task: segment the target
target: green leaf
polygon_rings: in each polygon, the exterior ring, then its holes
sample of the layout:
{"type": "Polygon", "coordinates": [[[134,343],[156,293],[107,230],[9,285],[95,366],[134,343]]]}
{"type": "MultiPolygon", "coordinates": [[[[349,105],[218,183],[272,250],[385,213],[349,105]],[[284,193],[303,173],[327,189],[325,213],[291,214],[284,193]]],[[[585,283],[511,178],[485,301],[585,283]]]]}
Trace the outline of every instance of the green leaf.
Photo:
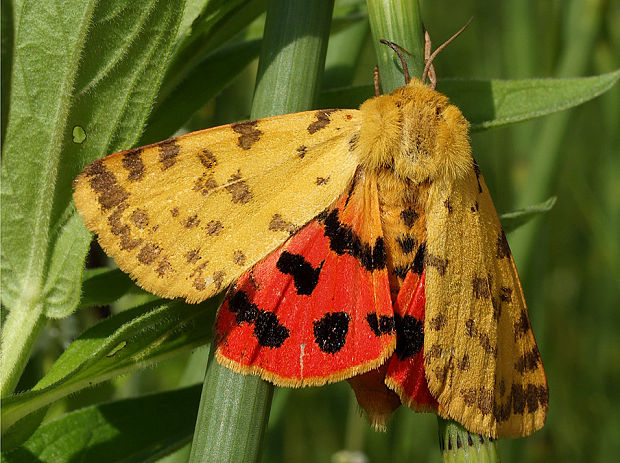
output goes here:
{"type": "Polygon", "coordinates": [[[91,328],[78,337],[56,361],[48,373],[31,391],[11,396],[2,401],[2,433],[22,418],[72,393],[106,380],[144,367],[206,343],[211,340],[211,329],[219,299],[213,298],[201,304],[191,305],[176,301],[155,301],[110,317],[91,328]]]}
{"type": "Polygon", "coordinates": [[[25,363],[43,316],[64,317],[76,308],[80,297],[80,283],[84,260],[90,239],[75,211],[71,200],[72,180],[86,164],[107,153],[130,147],[137,141],[160,84],[182,12],[184,1],[137,0],[129,3],[123,1],[67,0],[52,3],[35,0],[24,0],[14,12],[15,31],[8,122],[3,148],[2,181],[2,302],[10,311],[2,341],[2,394],[12,391],[25,363]]]}
{"type": "Polygon", "coordinates": [[[145,293],[145,291],[135,285],[135,284],[127,274],[118,269],[102,268],[85,270],[82,285],[81,297],[79,307],[87,307],[108,305],[117,300],[122,296],[130,292],[135,293],[145,293]]]}
{"type": "Polygon", "coordinates": [[[460,108],[467,119],[471,122],[473,132],[507,125],[564,110],[579,105],[600,95],[613,86],[620,77],[620,70],[609,73],[590,77],[555,79],[495,80],[477,80],[445,79],[438,82],[437,89],[450,97],[452,103],[460,108]]]}
{"type": "Polygon", "coordinates": [[[2,463],[67,463],[79,460],[91,463],[133,462],[140,463],[154,460],[168,454],[187,443],[191,438],[193,431],[200,391],[200,385],[136,398],[115,401],[69,413],[40,427],[23,446],[13,451],[2,455],[2,463]]]}
{"type": "Polygon", "coordinates": [[[501,214],[500,219],[503,230],[507,233],[513,231],[533,219],[537,216],[551,210],[555,205],[557,198],[554,196],[541,203],[510,212],[501,214]]]}
{"type": "Polygon", "coordinates": [[[185,80],[172,91],[168,95],[157,107],[151,116],[144,134],[141,139],[140,144],[148,144],[169,136],[177,130],[198,110],[230,84],[239,73],[259,54],[261,42],[257,40],[238,44],[218,50],[193,68],[185,80]]]}
{"type": "MultiPolygon", "coordinates": [[[[437,90],[447,95],[453,104],[459,107],[470,123],[472,131],[481,131],[535,118],[577,106],[600,95],[612,87],[620,78],[620,70],[596,76],[577,78],[555,79],[500,80],[442,79],[438,81],[437,90]]],[[[374,95],[374,88],[370,85],[324,90],[319,98],[319,108],[356,108],[367,99],[374,95]]]]}
{"type": "Polygon", "coordinates": [[[190,28],[185,30],[175,49],[160,92],[160,101],[167,100],[171,93],[187,79],[194,72],[196,67],[209,55],[232,38],[263,13],[267,5],[267,0],[212,0],[205,3],[202,11],[193,22],[190,28]]]}

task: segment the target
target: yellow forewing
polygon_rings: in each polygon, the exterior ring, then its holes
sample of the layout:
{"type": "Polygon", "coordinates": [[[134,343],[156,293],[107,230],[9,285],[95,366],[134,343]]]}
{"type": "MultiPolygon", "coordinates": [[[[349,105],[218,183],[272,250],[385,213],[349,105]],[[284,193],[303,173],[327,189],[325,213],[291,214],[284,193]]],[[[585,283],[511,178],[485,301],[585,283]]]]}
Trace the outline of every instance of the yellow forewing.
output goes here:
{"type": "Polygon", "coordinates": [[[123,271],[127,272],[146,290],[165,297],[182,297],[191,302],[201,301],[223,289],[245,271],[336,200],[353,177],[358,161],[351,151],[350,142],[359,129],[359,112],[355,110],[303,112],[214,128],[192,133],[153,145],[111,155],[90,165],[75,181],[74,201],[88,228],[98,235],[99,243],[123,271]]]}
{"type": "Polygon", "coordinates": [[[516,268],[486,185],[474,163],[467,177],[448,184],[437,182],[431,189],[427,209],[426,301],[424,351],[429,388],[440,404],[440,413],[460,422],[469,430],[494,437],[525,436],[543,426],[548,406],[548,390],[540,356],[534,338],[516,268]]]}

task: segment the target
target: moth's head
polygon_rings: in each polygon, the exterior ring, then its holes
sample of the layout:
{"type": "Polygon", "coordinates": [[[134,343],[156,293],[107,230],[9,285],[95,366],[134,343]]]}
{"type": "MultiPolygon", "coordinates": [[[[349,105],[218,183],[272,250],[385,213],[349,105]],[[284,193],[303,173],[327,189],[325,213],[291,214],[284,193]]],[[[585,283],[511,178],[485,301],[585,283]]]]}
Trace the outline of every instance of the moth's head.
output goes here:
{"type": "Polygon", "coordinates": [[[383,95],[366,101],[361,105],[362,119],[359,141],[360,161],[368,169],[392,168],[397,175],[419,183],[428,180],[444,179],[450,181],[460,177],[471,168],[472,160],[468,134],[469,124],[457,107],[449,103],[448,98],[427,86],[417,79],[412,79],[407,85],[396,90],[390,95],[383,95]]]}

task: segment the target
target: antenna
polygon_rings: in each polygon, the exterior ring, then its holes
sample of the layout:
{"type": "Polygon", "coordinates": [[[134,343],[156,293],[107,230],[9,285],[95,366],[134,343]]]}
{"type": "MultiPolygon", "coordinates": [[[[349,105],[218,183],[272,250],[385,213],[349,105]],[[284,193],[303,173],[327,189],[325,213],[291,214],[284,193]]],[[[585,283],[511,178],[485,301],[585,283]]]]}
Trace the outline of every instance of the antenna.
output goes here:
{"type": "Polygon", "coordinates": [[[438,54],[440,52],[450,43],[455,39],[469,26],[473,19],[473,15],[464,26],[451,37],[436,49],[430,56],[426,61],[425,67],[422,76],[422,80],[423,84],[428,76],[429,69],[434,59],[438,54]]]}

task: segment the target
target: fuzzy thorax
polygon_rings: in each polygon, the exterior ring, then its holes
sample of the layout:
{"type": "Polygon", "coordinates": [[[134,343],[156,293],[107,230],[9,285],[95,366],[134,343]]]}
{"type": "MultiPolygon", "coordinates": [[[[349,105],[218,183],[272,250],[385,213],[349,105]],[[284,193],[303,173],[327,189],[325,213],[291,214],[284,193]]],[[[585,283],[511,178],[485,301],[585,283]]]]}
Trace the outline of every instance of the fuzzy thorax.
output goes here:
{"type": "Polygon", "coordinates": [[[414,78],[409,84],[396,90],[391,95],[384,95],[365,101],[360,108],[362,115],[362,123],[359,137],[360,163],[370,170],[390,168],[400,177],[410,179],[415,182],[441,179],[452,181],[460,177],[471,168],[472,160],[468,134],[469,124],[458,108],[450,104],[447,97],[428,87],[414,78]]]}

